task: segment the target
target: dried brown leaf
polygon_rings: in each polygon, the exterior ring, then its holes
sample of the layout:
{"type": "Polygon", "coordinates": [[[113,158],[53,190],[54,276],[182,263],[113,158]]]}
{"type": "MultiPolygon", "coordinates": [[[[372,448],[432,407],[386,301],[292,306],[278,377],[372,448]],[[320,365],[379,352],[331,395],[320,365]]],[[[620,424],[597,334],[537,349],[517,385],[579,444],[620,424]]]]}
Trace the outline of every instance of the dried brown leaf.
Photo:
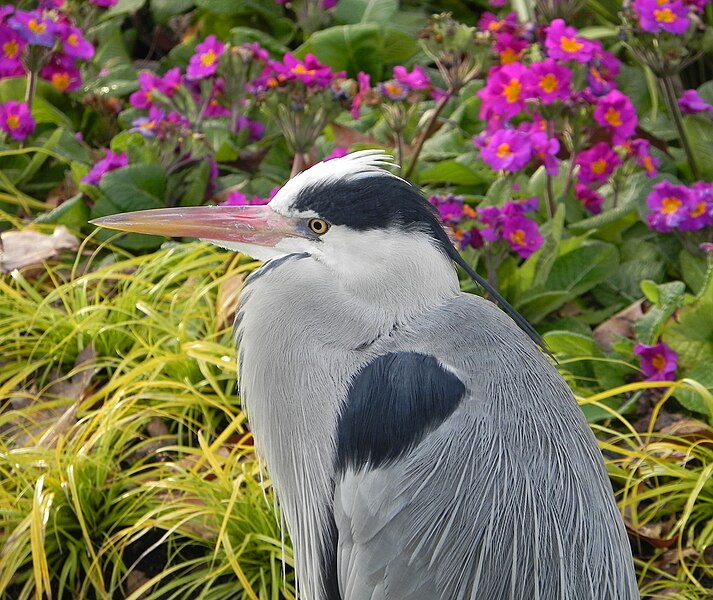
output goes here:
{"type": "Polygon", "coordinates": [[[611,350],[612,345],[620,338],[629,338],[633,337],[633,330],[634,322],[644,314],[642,308],[643,300],[639,300],[612,316],[597,327],[593,332],[593,337],[598,344],[607,351],[611,350]]]}
{"type": "Polygon", "coordinates": [[[79,246],[78,239],[68,231],[66,227],[61,225],[56,227],[51,236],[33,230],[13,231],[3,232],[0,236],[0,272],[7,272],[29,266],[41,264],[45,260],[56,256],[61,249],[71,249],[76,250],[79,246]]]}

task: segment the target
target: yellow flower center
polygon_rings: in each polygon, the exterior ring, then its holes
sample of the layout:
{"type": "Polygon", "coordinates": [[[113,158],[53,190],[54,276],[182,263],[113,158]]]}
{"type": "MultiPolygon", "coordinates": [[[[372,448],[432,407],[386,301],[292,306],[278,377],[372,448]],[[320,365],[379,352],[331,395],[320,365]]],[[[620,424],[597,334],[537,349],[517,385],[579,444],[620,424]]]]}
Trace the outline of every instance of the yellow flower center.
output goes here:
{"type": "Polygon", "coordinates": [[[702,216],[706,211],[706,206],[705,202],[702,201],[697,204],[695,209],[689,213],[692,218],[696,218],[702,216]]]}
{"type": "Polygon", "coordinates": [[[605,159],[601,158],[592,163],[591,169],[595,174],[600,175],[605,172],[607,167],[607,163],[605,159]]]}
{"type": "Polygon", "coordinates": [[[584,45],[575,38],[573,37],[569,38],[569,37],[562,36],[560,43],[561,49],[566,52],[571,53],[575,53],[582,49],[584,45]]]}
{"type": "Polygon", "coordinates": [[[658,354],[651,360],[651,364],[658,370],[663,370],[666,365],[666,361],[662,354],[658,354]]]}
{"type": "Polygon", "coordinates": [[[516,62],[520,56],[511,48],[507,48],[500,53],[500,60],[501,64],[510,64],[516,62]]]}
{"type": "Polygon", "coordinates": [[[498,31],[502,28],[504,24],[504,20],[495,20],[497,21],[493,21],[488,24],[488,30],[494,32],[498,31]]]}
{"type": "Polygon", "coordinates": [[[42,34],[46,31],[47,27],[46,23],[40,22],[35,19],[31,19],[28,23],[28,28],[33,32],[38,34],[42,34]]]}
{"type": "Polygon", "coordinates": [[[403,94],[403,88],[397,83],[393,82],[389,82],[383,85],[390,96],[397,96],[403,94]]]}
{"type": "Polygon", "coordinates": [[[3,45],[3,51],[6,57],[12,59],[18,54],[19,50],[19,44],[14,40],[10,40],[3,45]]]}
{"type": "Polygon", "coordinates": [[[681,200],[675,197],[667,197],[662,200],[662,213],[667,214],[675,214],[682,204],[681,200]]]}
{"type": "Polygon", "coordinates": [[[511,234],[511,240],[515,243],[519,245],[525,245],[526,239],[526,234],[522,229],[518,229],[511,234]]]}
{"type": "Polygon", "coordinates": [[[499,158],[505,158],[511,155],[512,153],[510,146],[508,143],[503,143],[499,145],[496,153],[499,158]]]}
{"type": "Polygon", "coordinates": [[[621,116],[620,112],[616,110],[612,107],[610,107],[605,115],[605,119],[611,126],[615,127],[619,127],[622,125],[621,116]]]}
{"type": "Polygon", "coordinates": [[[207,67],[212,66],[215,62],[217,58],[216,53],[209,49],[208,51],[201,55],[200,61],[201,65],[207,67]]]}
{"type": "Polygon", "coordinates": [[[79,39],[77,35],[75,34],[70,34],[67,38],[66,42],[70,45],[74,47],[77,47],[79,43],[79,39]]]}
{"type": "Polygon", "coordinates": [[[513,103],[517,102],[520,96],[522,86],[519,80],[515,79],[511,79],[511,80],[505,87],[503,93],[508,103],[513,103]]]}
{"type": "Polygon", "coordinates": [[[600,82],[600,83],[604,81],[603,77],[602,77],[600,72],[596,67],[592,66],[590,69],[590,74],[595,81],[600,82]]]}
{"type": "Polygon", "coordinates": [[[551,93],[558,89],[559,85],[559,81],[555,75],[550,73],[540,78],[539,87],[547,93],[551,93]]]}
{"type": "Polygon", "coordinates": [[[10,129],[16,129],[19,127],[20,123],[19,117],[16,115],[11,115],[7,117],[7,124],[10,129]]]}
{"type": "Polygon", "coordinates": [[[298,65],[292,69],[292,72],[299,75],[302,74],[308,74],[313,75],[315,72],[315,70],[309,70],[303,65],[300,64],[298,65]]]}
{"type": "Polygon", "coordinates": [[[672,12],[670,8],[666,8],[662,10],[658,9],[654,10],[654,16],[657,22],[668,23],[673,23],[676,19],[676,15],[672,12]]]}
{"type": "Polygon", "coordinates": [[[69,87],[70,83],[70,78],[68,73],[64,72],[65,73],[56,73],[52,75],[51,84],[59,91],[65,91],[69,87]]]}
{"type": "Polygon", "coordinates": [[[648,156],[644,156],[642,160],[643,165],[645,169],[647,172],[651,172],[655,171],[655,168],[652,161],[651,157],[648,156]]]}

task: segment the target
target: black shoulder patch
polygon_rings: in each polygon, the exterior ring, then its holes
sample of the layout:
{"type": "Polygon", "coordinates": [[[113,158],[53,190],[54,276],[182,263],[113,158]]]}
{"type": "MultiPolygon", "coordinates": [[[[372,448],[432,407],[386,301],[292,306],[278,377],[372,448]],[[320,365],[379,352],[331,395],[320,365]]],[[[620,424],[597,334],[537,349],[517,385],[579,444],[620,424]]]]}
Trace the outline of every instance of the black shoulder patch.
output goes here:
{"type": "Polygon", "coordinates": [[[465,394],[465,385],[457,376],[441,367],[433,356],[410,352],[388,353],[379,357],[364,367],[355,377],[348,392],[346,404],[338,422],[337,443],[337,471],[342,472],[348,468],[359,469],[365,467],[374,468],[386,465],[405,455],[419,443],[426,434],[434,430],[454,412],[465,394]]]}

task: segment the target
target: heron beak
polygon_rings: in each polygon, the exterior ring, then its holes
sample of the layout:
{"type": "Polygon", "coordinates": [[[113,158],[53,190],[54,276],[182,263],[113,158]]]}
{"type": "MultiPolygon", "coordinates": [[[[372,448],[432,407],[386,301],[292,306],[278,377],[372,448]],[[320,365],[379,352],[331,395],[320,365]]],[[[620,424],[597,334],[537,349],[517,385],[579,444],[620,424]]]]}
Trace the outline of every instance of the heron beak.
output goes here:
{"type": "Polygon", "coordinates": [[[158,235],[170,237],[193,237],[211,241],[264,246],[273,246],[286,237],[309,238],[308,231],[300,220],[282,216],[266,205],[258,206],[215,206],[185,207],[147,210],[124,213],[94,219],[90,222],[96,226],[128,232],[158,235]]]}

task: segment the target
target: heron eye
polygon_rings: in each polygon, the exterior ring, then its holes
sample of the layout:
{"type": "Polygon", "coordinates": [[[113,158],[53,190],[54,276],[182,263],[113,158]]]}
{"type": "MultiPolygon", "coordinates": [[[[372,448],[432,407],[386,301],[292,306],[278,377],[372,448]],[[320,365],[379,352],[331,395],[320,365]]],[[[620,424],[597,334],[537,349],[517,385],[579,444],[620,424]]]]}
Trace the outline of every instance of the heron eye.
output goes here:
{"type": "Polygon", "coordinates": [[[314,218],[309,220],[307,224],[310,230],[314,233],[318,235],[322,235],[326,233],[330,228],[330,224],[326,221],[321,219],[314,218]]]}

